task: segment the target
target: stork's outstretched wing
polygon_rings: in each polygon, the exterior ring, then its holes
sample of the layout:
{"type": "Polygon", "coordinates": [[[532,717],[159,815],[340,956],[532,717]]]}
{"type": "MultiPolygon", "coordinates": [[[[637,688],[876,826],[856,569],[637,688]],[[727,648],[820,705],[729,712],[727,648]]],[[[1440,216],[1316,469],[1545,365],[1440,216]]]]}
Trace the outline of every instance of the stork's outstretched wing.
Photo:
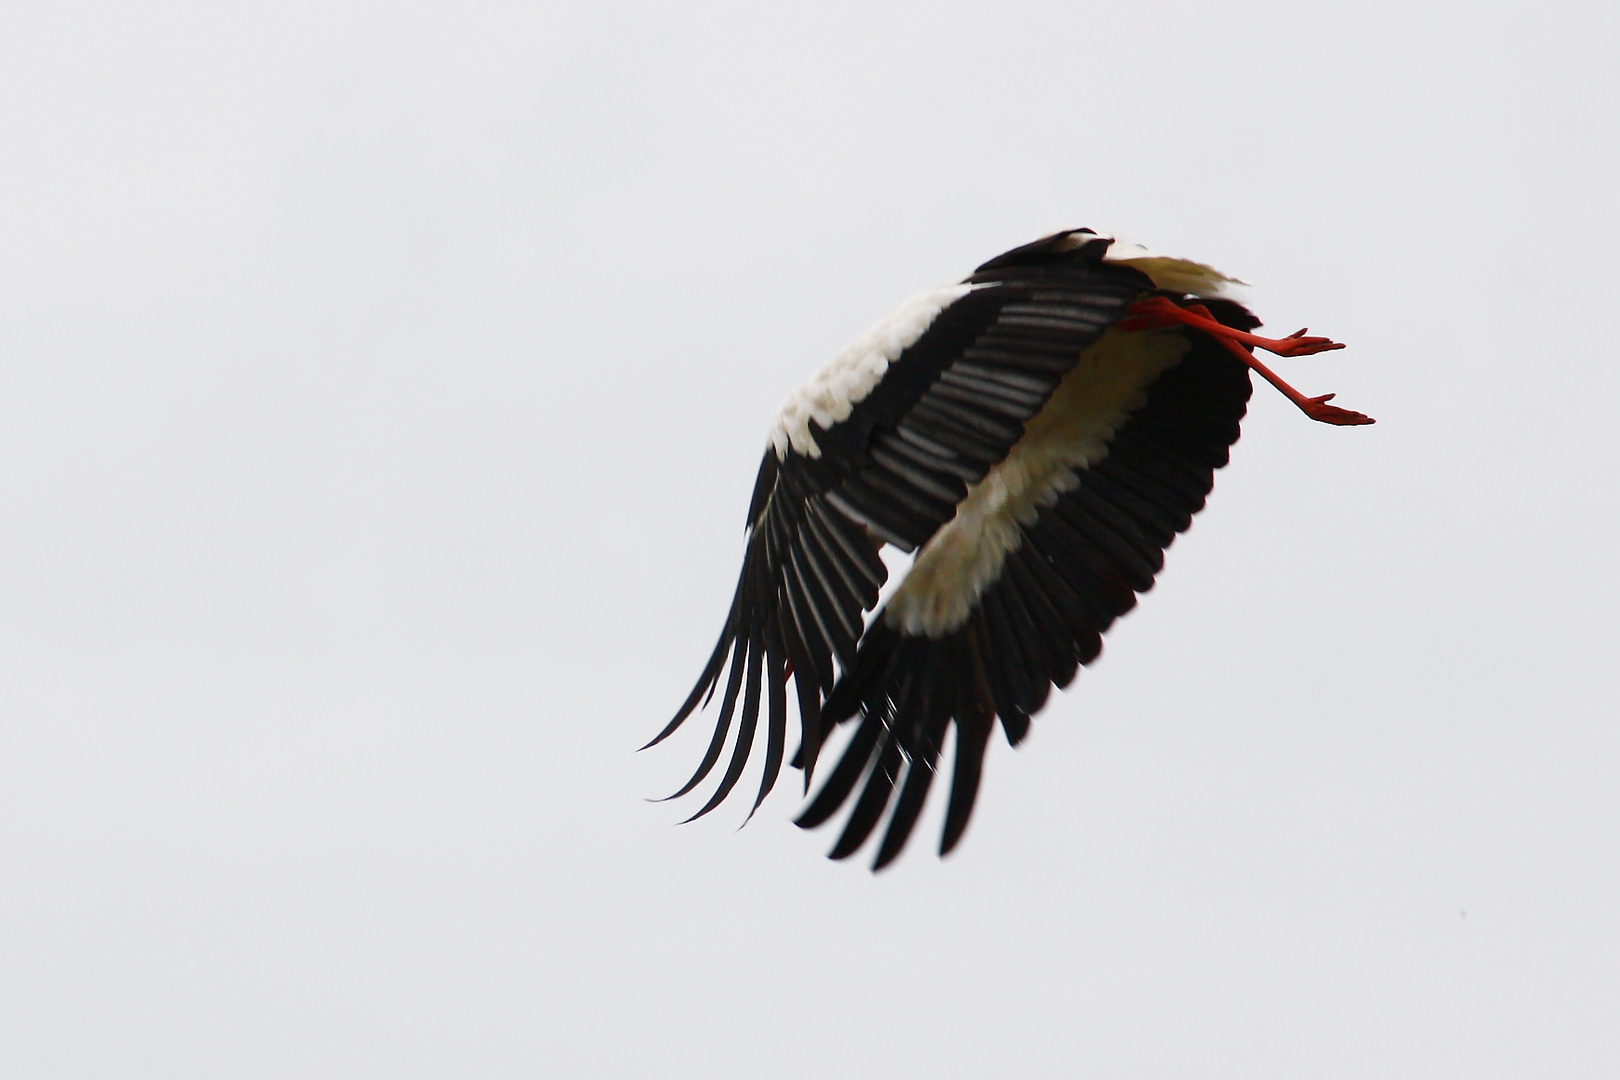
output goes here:
{"type": "MultiPolygon", "coordinates": [[[[1104,258],[1111,241],[1081,229],[1031,244],[986,263],[964,282],[915,298],[849,348],[790,400],[773,430],[751,501],[744,568],[719,642],[689,698],[651,745],[670,735],[724,684],[713,736],[697,771],[674,797],[690,792],[712,772],[732,737],[731,759],[716,790],[694,817],[711,811],[735,788],[752,750],[762,709],[766,718],[765,763],[755,808],[777,780],[784,755],[789,680],[794,683],[802,729],[799,757],[808,785],[824,734],[822,705],[843,672],[864,670],[860,656],[875,656],[886,631],[875,625],[862,646],[863,615],[875,606],[886,572],[878,553],[885,542],[908,551],[925,548],[1019,441],[1085,352],[1099,342],[1132,301],[1155,288],[1145,273],[1104,258]]],[[[884,740],[880,755],[923,753],[920,738],[884,740]]],[[[825,794],[812,809],[835,809],[825,794]]]]}

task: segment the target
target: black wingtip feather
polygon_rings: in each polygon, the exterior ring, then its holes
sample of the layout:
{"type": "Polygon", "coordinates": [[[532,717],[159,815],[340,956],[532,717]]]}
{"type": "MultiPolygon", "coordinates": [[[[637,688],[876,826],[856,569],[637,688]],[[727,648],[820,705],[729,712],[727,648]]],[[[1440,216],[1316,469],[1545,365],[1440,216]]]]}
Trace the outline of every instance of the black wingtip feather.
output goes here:
{"type": "Polygon", "coordinates": [[[915,737],[905,780],[886,831],[872,866],[874,873],[886,867],[900,854],[911,834],[925,802],[934,777],[945,731],[953,712],[963,697],[959,689],[963,670],[959,667],[962,644],[959,636],[948,639],[933,651],[935,663],[944,663],[946,670],[931,673],[924,687],[925,697],[920,728],[915,737]]]}
{"type": "Polygon", "coordinates": [[[762,669],[764,650],[756,635],[748,651],[747,686],[735,743],[731,760],[718,788],[704,807],[681,823],[688,823],[704,816],[718,806],[737,784],[751,751],[759,711],[762,669]]]}
{"type": "Polygon", "coordinates": [[[821,825],[833,815],[846,799],[863,772],[883,731],[884,726],[881,716],[870,715],[865,717],[831,773],[816,796],[794,821],[799,827],[809,829],[821,825]]]}
{"type": "Polygon", "coordinates": [[[740,580],[723,630],[702,675],[686,700],[670,722],[652,740],[638,748],[638,752],[656,746],[678,730],[698,707],[701,700],[706,704],[705,695],[711,695],[724,667],[726,654],[733,649],[735,642],[734,630],[739,616],[744,581],[740,580]]]}
{"type": "Polygon", "coordinates": [[[969,717],[959,717],[957,723],[958,736],[950,797],[939,850],[941,856],[949,854],[960,841],[966,829],[978,791],[992,719],[983,713],[969,717]]]}
{"type": "Polygon", "coordinates": [[[656,801],[662,802],[673,800],[687,794],[706,778],[719,759],[729,730],[742,678],[745,659],[745,641],[740,637],[734,644],[734,650],[731,662],[731,673],[711,740],[699,765],[687,782],[677,792],[656,801]]]}
{"type": "Polygon", "coordinates": [[[766,643],[768,722],[766,755],[759,791],[744,823],[751,819],[776,783],[781,769],[786,733],[787,698],[786,693],[786,666],[774,634],[767,634],[766,643]]]}
{"type": "Polygon", "coordinates": [[[891,730],[868,775],[866,783],[847,822],[843,831],[828,857],[837,861],[849,857],[866,841],[878,822],[889,800],[902,762],[902,758],[896,734],[891,730]]]}

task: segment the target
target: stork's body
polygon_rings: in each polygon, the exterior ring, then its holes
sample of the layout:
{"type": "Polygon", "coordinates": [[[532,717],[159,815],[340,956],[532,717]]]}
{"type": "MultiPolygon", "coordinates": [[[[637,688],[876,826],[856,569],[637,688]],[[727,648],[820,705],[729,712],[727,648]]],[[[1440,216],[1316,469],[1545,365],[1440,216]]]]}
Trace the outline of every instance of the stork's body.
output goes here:
{"type": "Polygon", "coordinates": [[[875,866],[886,865],[906,843],[936,771],[949,726],[956,729],[953,777],[941,851],[956,845],[971,813],[987,741],[998,718],[1011,744],[1021,740],[1053,684],[1062,688],[1101,651],[1101,634],[1151,586],[1164,550],[1201,507],[1237,435],[1250,393],[1249,370],[1257,370],[1315,419],[1334,424],[1369,424],[1371,419],[1299,394],[1251,356],[1254,346],[1292,356],[1340,346],[1301,334],[1275,341],[1251,335],[1259,320],[1222,294],[1234,282],[1203,264],[1160,256],[1084,229],[1045,238],[990,260],[963,282],[915,297],[841,353],[788,401],[773,427],[749,512],[749,539],[741,581],[719,644],[691,696],[655,743],[671,733],[724,683],[714,737],[684,795],[713,771],[736,718],[737,729],[728,768],[700,817],[731,793],[752,750],[761,713],[766,717],[765,765],[755,807],[775,783],[784,758],[789,681],[794,685],[803,736],[796,759],[809,782],[826,731],[858,717],[857,731],[799,822],[808,827],[825,821],[861,786],[833,857],[851,855],[893,805],[875,866]],[[870,624],[887,571],[879,553],[884,543],[917,553],[911,569],[870,624]]]}

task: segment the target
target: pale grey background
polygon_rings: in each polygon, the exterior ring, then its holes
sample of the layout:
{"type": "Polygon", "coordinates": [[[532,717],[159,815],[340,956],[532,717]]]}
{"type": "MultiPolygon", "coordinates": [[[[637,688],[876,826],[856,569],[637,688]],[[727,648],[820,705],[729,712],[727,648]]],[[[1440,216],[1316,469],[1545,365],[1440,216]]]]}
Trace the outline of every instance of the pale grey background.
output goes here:
{"type": "Polygon", "coordinates": [[[0,19],[0,1067],[4,1077],[1497,1077],[1614,1075],[1620,1067],[1620,726],[1616,720],[1616,141],[1620,40],[1608,4],[1512,3],[417,5],[9,3],[0,19]],[[774,407],[806,373],[899,300],[1046,230],[1109,228],[1243,276],[1270,327],[1328,332],[1351,348],[1278,366],[1381,422],[1369,430],[1312,425],[1264,388],[1216,494],[1146,600],[1016,754],[998,743],[965,847],[941,864],[925,839],[882,877],[820,858],[834,836],[795,830],[791,783],[739,834],[740,805],[678,830],[679,807],[646,805],[692,767],[706,731],[636,757],[696,677],[735,581],[747,493],[774,407]]]}

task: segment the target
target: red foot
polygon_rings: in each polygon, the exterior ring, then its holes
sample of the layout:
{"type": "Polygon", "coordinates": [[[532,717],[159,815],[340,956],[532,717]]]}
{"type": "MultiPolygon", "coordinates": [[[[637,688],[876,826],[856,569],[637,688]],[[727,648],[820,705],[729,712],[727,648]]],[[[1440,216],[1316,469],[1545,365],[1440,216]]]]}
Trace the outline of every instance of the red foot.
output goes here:
{"type": "Polygon", "coordinates": [[[1334,342],[1327,338],[1307,336],[1307,328],[1302,328],[1284,339],[1269,339],[1257,338],[1250,344],[1256,344],[1278,355],[1289,357],[1306,355],[1346,348],[1344,344],[1334,342]]]}
{"type": "Polygon", "coordinates": [[[1326,404],[1335,394],[1330,393],[1295,403],[1313,420],[1338,426],[1356,426],[1373,424],[1377,421],[1362,413],[1326,404]]]}

